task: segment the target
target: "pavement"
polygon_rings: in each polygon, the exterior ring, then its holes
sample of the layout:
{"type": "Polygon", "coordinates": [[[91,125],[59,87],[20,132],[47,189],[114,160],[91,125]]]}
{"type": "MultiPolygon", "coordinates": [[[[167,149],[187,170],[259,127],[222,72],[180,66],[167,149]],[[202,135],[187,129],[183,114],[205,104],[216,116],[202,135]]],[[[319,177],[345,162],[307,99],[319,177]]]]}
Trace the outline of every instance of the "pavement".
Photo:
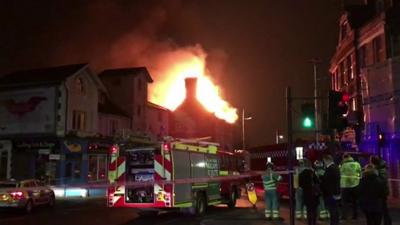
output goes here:
{"type": "MultiPolygon", "coordinates": [[[[209,208],[205,216],[199,217],[194,217],[182,214],[176,211],[170,212],[164,212],[157,216],[149,217],[142,217],[138,215],[138,210],[129,208],[107,208],[105,198],[89,198],[85,199],[79,198],[58,200],[54,208],[43,207],[37,208],[30,214],[26,215],[19,212],[8,210],[0,210],[0,225],[69,225],[73,224],[86,225],[184,225],[282,225],[289,225],[288,210],[287,203],[283,202],[281,208],[281,214],[285,221],[268,221],[263,218],[264,207],[263,202],[257,202],[257,209],[253,209],[248,201],[244,197],[238,201],[237,208],[230,209],[222,205],[209,208]]],[[[393,225],[400,225],[400,201],[393,201],[391,204],[391,213],[393,220],[393,225]]],[[[341,223],[341,225],[366,225],[365,218],[362,217],[356,221],[351,220],[341,223]]],[[[305,225],[307,221],[296,221],[296,225],[305,225]]],[[[328,221],[319,221],[318,225],[328,225],[328,221]]]]}

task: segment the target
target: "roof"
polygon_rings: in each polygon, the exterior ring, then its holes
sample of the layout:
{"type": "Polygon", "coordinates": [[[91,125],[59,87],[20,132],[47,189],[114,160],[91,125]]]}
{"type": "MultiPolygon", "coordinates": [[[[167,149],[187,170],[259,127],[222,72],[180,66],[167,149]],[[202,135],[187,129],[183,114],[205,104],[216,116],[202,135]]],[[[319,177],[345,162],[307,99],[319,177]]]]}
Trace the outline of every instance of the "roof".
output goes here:
{"type": "Polygon", "coordinates": [[[152,84],[153,80],[150,75],[146,67],[130,67],[128,68],[122,68],[108,69],[99,74],[100,77],[105,76],[136,76],[143,73],[146,77],[148,82],[152,84]]]}
{"type": "Polygon", "coordinates": [[[41,68],[28,70],[18,71],[7,74],[0,77],[0,86],[10,86],[33,85],[37,85],[53,83],[58,83],[64,80],[68,77],[75,74],[88,66],[88,64],[75,64],[59,66],[55,67],[41,68]]]}
{"type": "Polygon", "coordinates": [[[99,103],[98,106],[98,110],[100,113],[116,115],[130,118],[130,116],[129,114],[125,112],[116,105],[113,103],[108,99],[106,99],[104,104],[99,103]]]}
{"type": "Polygon", "coordinates": [[[148,107],[150,107],[162,110],[169,111],[171,111],[169,109],[164,107],[148,101],[147,104],[148,107]]]}

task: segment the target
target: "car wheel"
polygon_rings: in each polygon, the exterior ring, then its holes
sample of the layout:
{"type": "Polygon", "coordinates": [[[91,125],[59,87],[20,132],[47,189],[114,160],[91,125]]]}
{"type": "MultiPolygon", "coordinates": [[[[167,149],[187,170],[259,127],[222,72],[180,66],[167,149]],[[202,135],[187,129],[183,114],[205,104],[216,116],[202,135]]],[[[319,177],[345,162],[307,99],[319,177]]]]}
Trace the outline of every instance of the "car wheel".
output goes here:
{"type": "Polygon", "coordinates": [[[234,208],[236,205],[236,192],[235,188],[232,188],[232,189],[230,193],[228,204],[227,204],[229,208],[234,208]]]}
{"type": "Polygon", "coordinates": [[[53,207],[55,206],[55,197],[56,196],[52,195],[49,200],[48,205],[48,206],[52,208],[53,207]]]}
{"type": "Polygon", "coordinates": [[[32,212],[33,208],[33,204],[32,200],[28,200],[28,201],[25,206],[24,208],[24,212],[28,214],[32,212]]]}

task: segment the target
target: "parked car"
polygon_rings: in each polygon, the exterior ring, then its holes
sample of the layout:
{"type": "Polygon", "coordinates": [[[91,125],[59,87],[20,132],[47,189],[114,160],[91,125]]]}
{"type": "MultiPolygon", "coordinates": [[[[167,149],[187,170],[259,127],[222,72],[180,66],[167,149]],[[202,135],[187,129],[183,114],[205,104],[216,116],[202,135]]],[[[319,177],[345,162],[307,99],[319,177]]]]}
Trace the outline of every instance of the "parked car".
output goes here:
{"type": "Polygon", "coordinates": [[[16,181],[13,180],[9,181],[0,181],[0,208],[12,208],[21,209],[25,211],[26,213],[30,213],[34,207],[41,205],[47,205],[52,207],[55,203],[55,195],[52,189],[44,184],[38,180],[32,179],[16,181]]]}

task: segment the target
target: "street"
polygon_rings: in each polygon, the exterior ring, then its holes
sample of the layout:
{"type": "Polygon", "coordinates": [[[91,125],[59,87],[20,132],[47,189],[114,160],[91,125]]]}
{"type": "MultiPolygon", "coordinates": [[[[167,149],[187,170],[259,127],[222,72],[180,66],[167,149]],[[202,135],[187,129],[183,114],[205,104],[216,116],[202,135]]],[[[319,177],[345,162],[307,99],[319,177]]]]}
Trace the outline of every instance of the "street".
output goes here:
{"type": "MultiPolygon", "coordinates": [[[[162,213],[156,217],[140,217],[137,213],[137,209],[121,208],[105,208],[105,199],[100,198],[94,199],[78,199],[59,200],[54,209],[49,209],[45,207],[37,208],[32,214],[26,215],[8,210],[0,212],[0,225],[23,225],[42,225],[53,224],[62,225],[66,224],[105,225],[143,225],[147,224],[162,225],[238,225],[280,224],[283,225],[289,224],[287,204],[283,203],[281,210],[281,215],[286,219],[282,222],[272,221],[267,221],[263,219],[263,204],[259,202],[256,209],[252,209],[245,199],[238,200],[238,208],[232,210],[222,206],[210,207],[204,217],[194,217],[182,214],[178,212],[170,212],[162,213]]],[[[391,210],[394,225],[400,224],[400,213],[399,206],[397,203],[397,208],[391,210]]],[[[366,222],[362,216],[357,222],[350,220],[340,224],[347,225],[365,225],[366,222]]],[[[303,220],[301,221],[296,221],[296,224],[304,225],[307,223],[303,220]]],[[[319,225],[327,225],[327,221],[320,221],[319,225]]]]}

